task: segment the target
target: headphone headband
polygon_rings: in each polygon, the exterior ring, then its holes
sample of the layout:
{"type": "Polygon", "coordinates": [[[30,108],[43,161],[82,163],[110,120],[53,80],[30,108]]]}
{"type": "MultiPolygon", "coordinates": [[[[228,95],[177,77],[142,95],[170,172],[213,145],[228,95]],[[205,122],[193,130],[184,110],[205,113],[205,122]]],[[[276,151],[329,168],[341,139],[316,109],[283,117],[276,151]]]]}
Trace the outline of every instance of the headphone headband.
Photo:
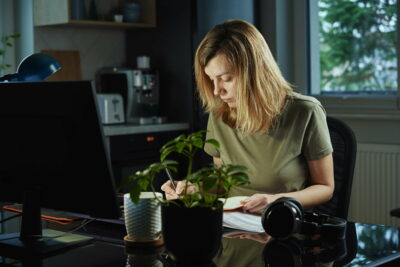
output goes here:
{"type": "Polygon", "coordinates": [[[345,238],[345,236],[347,221],[341,218],[319,213],[314,212],[310,211],[304,211],[304,220],[301,225],[300,233],[310,235],[319,234],[322,238],[327,239],[340,239],[345,238]]]}
{"type": "Polygon", "coordinates": [[[300,203],[296,199],[283,197],[278,199],[267,206],[262,215],[262,223],[264,230],[274,238],[285,239],[296,233],[309,235],[313,235],[317,234],[326,239],[343,239],[345,236],[347,220],[319,213],[308,211],[304,212],[300,203]]]}

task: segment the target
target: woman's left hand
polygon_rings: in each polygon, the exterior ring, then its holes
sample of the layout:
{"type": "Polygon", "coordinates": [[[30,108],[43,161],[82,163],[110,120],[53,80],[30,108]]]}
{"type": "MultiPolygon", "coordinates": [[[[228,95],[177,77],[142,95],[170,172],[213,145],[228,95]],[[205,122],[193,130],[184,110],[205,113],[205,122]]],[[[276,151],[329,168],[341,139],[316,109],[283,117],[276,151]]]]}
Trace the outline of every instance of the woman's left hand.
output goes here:
{"type": "Polygon", "coordinates": [[[261,214],[267,206],[267,205],[271,203],[280,197],[279,195],[265,194],[255,194],[240,202],[243,204],[242,209],[245,212],[247,212],[255,214],[261,214]]]}

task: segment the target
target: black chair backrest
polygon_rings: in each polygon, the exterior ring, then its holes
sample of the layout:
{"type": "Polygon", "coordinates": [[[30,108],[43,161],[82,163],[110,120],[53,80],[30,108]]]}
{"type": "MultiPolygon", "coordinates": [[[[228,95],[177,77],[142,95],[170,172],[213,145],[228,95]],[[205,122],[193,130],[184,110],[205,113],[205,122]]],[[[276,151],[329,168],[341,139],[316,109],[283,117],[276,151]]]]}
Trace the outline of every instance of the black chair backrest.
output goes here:
{"type": "Polygon", "coordinates": [[[347,219],[353,179],[353,176],[356,158],[357,145],[355,136],[351,128],[342,121],[328,116],[327,121],[333,148],[333,155],[334,173],[335,187],[332,199],[328,202],[314,208],[317,211],[345,219],[347,219]]]}

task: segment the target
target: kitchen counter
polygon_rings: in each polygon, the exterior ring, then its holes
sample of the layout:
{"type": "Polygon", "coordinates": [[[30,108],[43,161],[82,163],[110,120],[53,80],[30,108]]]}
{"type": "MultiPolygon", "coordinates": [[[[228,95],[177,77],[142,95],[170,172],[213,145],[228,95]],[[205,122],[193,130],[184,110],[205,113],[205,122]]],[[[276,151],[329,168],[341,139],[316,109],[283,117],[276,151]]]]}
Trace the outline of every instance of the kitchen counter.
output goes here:
{"type": "Polygon", "coordinates": [[[105,136],[109,137],[111,136],[125,135],[143,133],[164,132],[167,131],[189,130],[189,123],[164,123],[162,124],[150,124],[146,125],[130,124],[108,125],[103,126],[105,136]]]}

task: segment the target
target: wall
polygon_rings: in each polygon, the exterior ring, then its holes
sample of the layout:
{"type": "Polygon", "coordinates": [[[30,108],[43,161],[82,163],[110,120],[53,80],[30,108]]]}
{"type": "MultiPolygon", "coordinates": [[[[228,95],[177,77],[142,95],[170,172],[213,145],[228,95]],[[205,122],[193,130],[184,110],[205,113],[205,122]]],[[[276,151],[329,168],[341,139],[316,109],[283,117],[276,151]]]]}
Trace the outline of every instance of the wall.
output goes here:
{"type": "Polygon", "coordinates": [[[98,69],[108,66],[120,66],[129,65],[126,59],[125,31],[121,29],[112,29],[90,28],[65,26],[63,27],[36,27],[34,35],[35,45],[35,52],[39,52],[43,50],[78,50],[80,54],[81,69],[82,79],[89,80],[93,80],[98,69]]]}
{"type": "Polygon", "coordinates": [[[193,58],[194,52],[200,40],[211,27],[228,19],[239,18],[253,22],[253,1],[244,2],[237,0],[218,2],[209,0],[203,1],[171,0],[167,1],[157,1],[157,27],[152,29],[111,30],[76,27],[35,27],[35,51],[48,50],[76,50],[80,51],[82,76],[83,79],[94,79],[95,71],[102,67],[109,66],[126,66],[135,67],[137,56],[148,55],[151,59],[151,66],[159,71],[160,79],[160,112],[171,121],[189,122],[196,129],[205,127],[205,121],[194,89],[193,70],[193,58]]]}
{"type": "MultiPolygon", "coordinates": [[[[196,12],[197,19],[196,22],[196,34],[194,37],[195,50],[208,31],[212,29],[216,25],[222,23],[227,20],[234,19],[240,19],[245,20],[258,26],[257,24],[255,12],[256,8],[255,1],[227,0],[223,1],[206,0],[197,1],[196,12]]],[[[200,129],[206,129],[208,119],[208,115],[203,112],[200,102],[198,100],[195,113],[196,119],[196,127],[200,129]]]]}
{"type": "Polygon", "coordinates": [[[157,1],[157,27],[153,29],[145,29],[132,31],[128,31],[127,36],[127,57],[130,62],[135,61],[136,57],[140,55],[147,55],[151,57],[152,61],[151,65],[159,71],[160,85],[160,111],[162,115],[166,116],[169,121],[180,122],[189,122],[192,126],[194,119],[193,114],[194,100],[193,89],[192,50],[192,36],[194,28],[194,5],[195,1],[177,0],[162,1],[157,1]]]}

